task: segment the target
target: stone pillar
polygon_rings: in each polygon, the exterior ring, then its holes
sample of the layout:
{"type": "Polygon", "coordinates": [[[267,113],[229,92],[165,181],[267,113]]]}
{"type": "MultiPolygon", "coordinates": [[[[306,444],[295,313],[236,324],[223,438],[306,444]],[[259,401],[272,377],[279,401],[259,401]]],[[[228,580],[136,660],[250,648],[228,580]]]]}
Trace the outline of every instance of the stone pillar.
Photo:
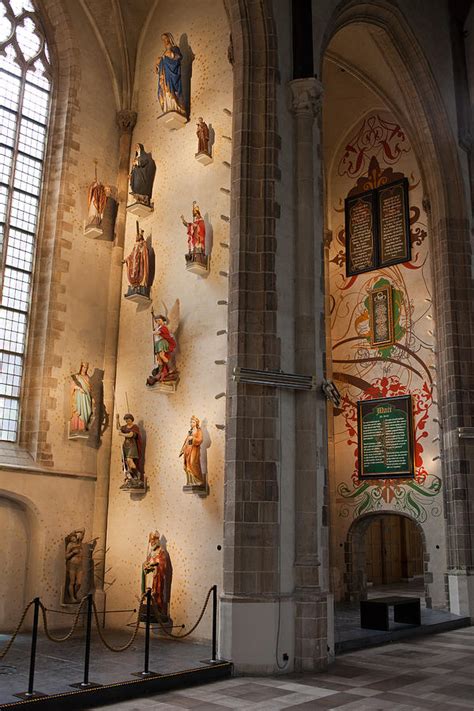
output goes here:
{"type": "MultiPolygon", "coordinates": [[[[298,392],[295,397],[295,522],[295,594],[296,616],[295,643],[295,670],[300,671],[312,671],[326,667],[327,662],[327,621],[326,596],[322,593],[320,575],[322,535],[322,517],[325,494],[326,458],[327,444],[325,403],[319,391],[298,392]]],[[[321,108],[322,84],[315,78],[295,79],[289,83],[291,94],[291,108],[294,115],[295,189],[295,370],[299,373],[315,373],[320,382],[323,372],[325,345],[324,316],[322,195],[315,180],[315,165],[319,165],[319,151],[318,128],[314,121],[321,108]]]]}
{"type": "Polygon", "coordinates": [[[279,431],[278,394],[274,388],[236,383],[231,377],[235,366],[275,370],[280,368],[279,342],[276,331],[276,310],[275,236],[278,207],[275,202],[275,182],[279,175],[277,162],[279,142],[276,121],[276,37],[270,2],[250,3],[232,0],[229,5],[234,53],[234,93],[233,110],[228,330],[228,368],[226,412],[226,452],[224,502],[224,589],[220,606],[220,656],[232,660],[238,673],[271,673],[277,670],[276,649],[279,640],[279,662],[285,653],[292,657],[287,621],[292,618],[291,601],[280,599],[279,552],[279,493],[278,489],[279,431]]]}
{"type": "Polygon", "coordinates": [[[104,403],[110,418],[108,427],[103,436],[97,459],[97,477],[94,512],[93,535],[99,537],[98,549],[104,553],[97,556],[96,579],[97,595],[103,594],[103,585],[104,581],[110,470],[111,444],[113,428],[114,400],[114,391],[116,375],[118,338],[121,297],[123,249],[125,236],[126,211],[128,192],[128,179],[132,133],[138,115],[132,111],[123,110],[117,113],[117,122],[119,129],[119,168],[117,180],[118,198],[118,210],[115,227],[115,239],[112,249],[108,283],[107,321],[104,352],[104,403]]]}

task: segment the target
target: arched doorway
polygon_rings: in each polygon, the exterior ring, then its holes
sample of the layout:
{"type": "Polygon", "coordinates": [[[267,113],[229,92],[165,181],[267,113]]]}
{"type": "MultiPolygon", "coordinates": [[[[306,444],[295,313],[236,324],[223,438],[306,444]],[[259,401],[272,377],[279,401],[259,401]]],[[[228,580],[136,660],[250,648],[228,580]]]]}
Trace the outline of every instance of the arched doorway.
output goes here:
{"type": "Polygon", "coordinates": [[[352,601],[359,600],[383,593],[393,592],[410,595],[417,593],[430,606],[428,587],[429,576],[426,569],[426,544],[422,527],[411,518],[397,513],[383,512],[363,516],[353,523],[348,534],[346,550],[346,598],[352,601]]]}
{"type": "Polygon", "coordinates": [[[423,579],[423,542],[419,531],[415,523],[408,518],[395,514],[388,514],[381,516],[375,516],[366,531],[365,549],[367,587],[377,588],[386,586],[412,590],[414,586],[423,579]]]}
{"type": "Polygon", "coordinates": [[[2,545],[0,549],[0,569],[2,573],[2,594],[0,598],[0,632],[7,632],[14,628],[24,607],[26,590],[26,577],[29,551],[28,520],[26,508],[20,503],[8,498],[0,496],[0,529],[2,533],[2,545]]]}

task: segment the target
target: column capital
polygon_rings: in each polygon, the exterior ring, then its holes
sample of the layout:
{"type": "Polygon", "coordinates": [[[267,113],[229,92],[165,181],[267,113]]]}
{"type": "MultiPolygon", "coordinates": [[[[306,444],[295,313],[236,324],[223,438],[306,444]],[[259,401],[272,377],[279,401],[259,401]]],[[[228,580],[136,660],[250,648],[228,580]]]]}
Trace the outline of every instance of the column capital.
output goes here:
{"type": "Polygon", "coordinates": [[[319,113],[322,103],[323,87],[321,82],[317,79],[313,77],[305,78],[292,80],[288,84],[290,91],[290,109],[296,114],[310,114],[314,117],[319,113]]]}
{"type": "Polygon", "coordinates": [[[116,121],[118,126],[121,133],[127,133],[131,134],[135,126],[137,119],[137,112],[125,109],[117,112],[116,115],[116,121]]]}

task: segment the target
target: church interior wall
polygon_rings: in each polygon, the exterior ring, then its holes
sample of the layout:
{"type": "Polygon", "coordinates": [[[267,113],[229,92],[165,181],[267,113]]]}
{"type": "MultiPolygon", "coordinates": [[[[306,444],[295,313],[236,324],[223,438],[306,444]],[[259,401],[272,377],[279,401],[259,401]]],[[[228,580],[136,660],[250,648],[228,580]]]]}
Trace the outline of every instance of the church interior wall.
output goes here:
{"type": "Polygon", "coordinates": [[[332,235],[328,264],[330,285],[330,323],[332,346],[332,376],[342,394],[342,404],[334,413],[334,460],[331,473],[332,583],[337,600],[347,594],[346,545],[350,526],[362,514],[390,511],[407,515],[422,525],[426,540],[426,558],[433,578],[428,590],[434,607],[446,606],[445,582],[446,556],[437,399],[435,380],[435,325],[432,301],[431,244],[427,216],[423,206],[424,191],[417,157],[410,143],[403,116],[395,116],[374,93],[332,62],[326,62],[324,76],[327,90],[324,116],[326,137],[332,138],[326,145],[328,225],[332,235]],[[361,190],[395,179],[395,174],[402,174],[409,179],[410,224],[412,248],[412,262],[351,277],[345,276],[344,215],[344,199],[357,184],[361,190]],[[415,481],[390,480],[360,481],[357,471],[357,423],[355,402],[366,397],[388,397],[410,392],[414,397],[415,481]],[[366,301],[370,289],[387,281],[392,284],[398,303],[395,308],[396,343],[387,350],[373,349],[370,344],[370,320],[366,301]],[[373,136],[383,134],[384,130],[398,136],[391,152],[389,140],[386,152],[373,136]],[[343,98],[345,110],[337,103],[343,98]]]}
{"type": "Polygon", "coordinates": [[[65,307],[62,335],[57,339],[56,352],[61,354],[61,365],[52,370],[58,384],[54,396],[58,405],[55,411],[50,413],[50,441],[62,444],[53,448],[54,463],[58,468],[96,473],[97,450],[81,441],[68,439],[67,425],[70,410],[69,391],[69,375],[78,371],[82,360],[89,363],[89,372],[104,368],[104,339],[106,326],[108,279],[103,277],[109,273],[112,243],[105,240],[87,238],[83,232],[87,214],[87,190],[94,177],[96,160],[98,179],[105,185],[116,185],[118,162],[118,134],[115,116],[117,108],[109,70],[104,61],[104,56],[79,3],[71,3],[69,8],[74,34],[81,48],[87,46],[87,51],[80,51],[80,78],[74,122],[74,147],[76,160],[67,166],[66,181],[62,188],[71,200],[71,233],[57,237],[68,242],[68,254],[61,254],[67,265],[61,279],[65,289],[65,307]],[[94,77],[94,91],[91,91],[91,77],[94,77]]]}
{"type": "MultiPolygon", "coordinates": [[[[153,347],[150,306],[143,307],[122,299],[115,398],[115,415],[131,411],[146,437],[145,472],[150,490],[144,497],[119,491],[123,481],[120,437],[114,432],[111,459],[107,565],[115,582],[108,591],[108,606],[128,607],[140,590],[141,565],[147,554],[148,533],[157,529],[164,538],[173,566],[171,614],[175,621],[189,626],[197,619],[209,586],[222,583],[222,541],[225,431],[216,427],[225,423],[226,368],[214,361],[226,359],[226,334],[227,316],[226,306],[216,303],[228,299],[228,231],[231,141],[232,129],[232,68],[227,58],[229,31],[224,8],[209,0],[195,4],[183,0],[160,3],[150,20],[142,41],[135,89],[138,117],[131,145],[140,141],[153,156],[157,167],[153,193],[154,213],[139,222],[152,246],[155,260],[155,276],[150,295],[156,315],[173,307],[176,299],[180,299],[180,325],[177,334],[178,350],[176,360],[181,380],[173,394],[158,393],[144,384],[153,367],[153,347]],[[160,113],[156,92],[155,62],[162,51],[160,35],[171,31],[176,41],[195,56],[192,64],[190,121],[182,128],[171,132],[156,119],[160,113]],[[207,474],[210,495],[204,498],[182,491],[186,479],[179,454],[192,414],[200,418],[204,438],[200,461],[207,474]],[[187,236],[179,215],[192,220],[192,202],[196,199],[206,224],[206,233],[211,252],[211,266],[207,279],[185,271],[187,236]],[[204,167],[196,161],[196,120],[201,115],[214,132],[213,163],[204,167]]],[[[136,232],[135,216],[127,215],[125,256],[131,252],[136,232]]],[[[208,614],[196,635],[206,637],[210,631],[208,614]]],[[[122,292],[126,292],[125,269],[122,292]]]]}
{"type": "MultiPolygon", "coordinates": [[[[33,298],[34,308],[39,308],[38,300],[50,293],[48,278],[60,294],[55,304],[45,304],[50,323],[40,344],[33,328],[29,344],[47,355],[41,375],[27,382],[23,407],[23,418],[31,417],[29,397],[41,376],[49,391],[41,409],[40,440],[49,444],[49,458],[45,465],[14,445],[2,445],[2,467],[0,471],[0,489],[15,499],[27,501],[27,512],[35,533],[28,541],[32,563],[28,568],[25,590],[28,600],[39,594],[47,606],[57,607],[64,579],[64,537],[72,529],[86,527],[86,541],[92,537],[97,450],[87,446],[84,440],[68,440],[67,424],[70,416],[70,374],[79,370],[81,360],[89,361],[91,369],[102,368],[108,282],[102,278],[109,268],[111,244],[85,238],[82,224],[87,214],[87,189],[94,176],[94,160],[97,160],[99,179],[113,186],[116,181],[118,134],[115,122],[115,101],[108,69],[105,65],[102,52],[78,3],[70,2],[65,10],[70,23],[67,29],[73,36],[78,52],[69,54],[70,65],[57,67],[55,91],[64,99],[64,91],[70,81],[78,89],[69,96],[70,125],[64,150],[57,151],[64,139],[62,120],[52,121],[53,131],[49,138],[50,163],[45,174],[51,176],[49,187],[54,192],[60,184],[59,198],[48,199],[48,182],[42,204],[45,213],[53,204],[63,211],[63,220],[57,221],[57,215],[47,215],[48,230],[38,237],[49,240],[51,228],[55,237],[52,251],[37,260],[38,270],[33,298]],[[58,165],[58,155],[64,163],[58,165]]],[[[63,114],[64,106],[58,101],[53,103],[53,109],[63,114]]],[[[53,626],[64,621],[54,620],[53,626]]]]}
{"type": "MultiPolygon", "coordinates": [[[[180,302],[177,362],[181,377],[176,393],[164,394],[144,385],[154,363],[150,305],[138,305],[121,297],[115,399],[108,426],[112,431],[107,539],[97,544],[107,548],[107,608],[131,608],[138,597],[149,532],[158,529],[174,564],[171,612],[174,622],[189,627],[196,621],[209,586],[223,583],[226,369],[228,315],[225,303],[228,293],[232,126],[233,76],[228,58],[229,28],[224,5],[213,0],[161,0],[152,12],[140,42],[133,96],[138,118],[131,145],[141,142],[157,161],[152,215],[139,221],[154,254],[155,272],[150,299],[156,314],[180,302]],[[162,50],[160,35],[170,31],[192,61],[190,122],[171,132],[158,120],[155,63],[162,50]],[[145,468],[149,489],[145,496],[119,490],[123,480],[120,439],[114,421],[131,410],[146,439],[145,468]],[[200,417],[204,436],[201,459],[210,490],[206,498],[183,492],[185,478],[179,453],[192,415],[200,417]],[[207,279],[185,271],[186,233],[179,215],[191,220],[193,200],[197,200],[206,223],[212,265],[207,279]],[[196,119],[202,115],[214,132],[213,163],[205,167],[196,161],[196,119]]],[[[418,119],[402,86],[416,67],[407,67],[407,76],[397,76],[384,52],[381,32],[372,28],[366,44],[354,43],[343,67],[327,59],[324,67],[323,156],[316,144],[314,198],[317,271],[324,224],[332,238],[327,259],[331,358],[328,368],[343,397],[341,408],[330,409],[330,553],[320,525],[321,586],[330,587],[338,601],[348,594],[347,545],[353,525],[369,514],[403,513],[423,528],[429,604],[445,608],[446,528],[436,384],[436,324],[433,306],[432,243],[424,180],[425,163],[411,132],[418,119]],[[344,270],[344,198],[364,174],[369,182],[368,165],[374,157],[378,176],[401,172],[410,182],[412,262],[347,279],[344,270]],[[356,400],[369,396],[407,393],[415,394],[415,480],[361,482],[357,476],[356,400]],[[396,294],[399,343],[377,354],[378,361],[366,365],[360,359],[374,357],[366,301],[369,291],[382,279],[390,281],[396,294]],[[347,145],[356,146],[361,125],[370,119],[397,128],[397,145],[389,156],[380,144],[364,154],[361,168],[355,171],[345,155],[347,145]],[[325,172],[325,215],[320,211],[321,187],[317,174],[323,161],[325,172]],[[364,51],[381,60],[361,82],[366,66],[364,51]]],[[[12,606],[0,608],[0,630],[7,629],[26,601],[39,594],[47,606],[57,607],[64,582],[64,536],[73,529],[86,527],[86,541],[92,537],[96,476],[108,476],[98,468],[98,450],[68,436],[67,425],[70,415],[70,376],[85,361],[93,368],[103,369],[112,242],[84,237],[88,189],[97,163],[98,178],[105,184],[116,185],[119,150],[116,120],[117,102],[109,66],[80,2],[65,0],[64,5],[74,43],[72,64],[77,91],[70,106],[70,126],[65,141],[64,164],[51,166],[64,218],[55,225],[51,276],[60,298],[45,305],[51,327],[38,348],[46,353],[43,374],[48,393],[41,410],[40,438],[49,447],[50,459],[40,463],[15,446],[0,445],[0,529],[7,531],[8,544],[1,549],[0,560],[12,606]]],[[[279,594],[273,590],[269,605],[248,604],[247,625],[228,603],[220,627],[234,635],[234,643],[245,655],[254,626],[261,621],[265,631],[247,657],[249,671],[270,659],[265,671],[274,671],[274,632],[279,628],[280,652],[294,653],[295,463],[295,395],[282,392],[279,397],[279,594]]],[[[279,178],[276,185],[276,224],[277,326],[283,371],[295,372],[294,275],[295,185],[294,118],[289,108],[288,87],[291,75],[290,4],[269,0],[276,24],[280,73],[277,93],[279,178]]],[[[400,0],[402,13],[427,56],[454,135],[457,125],[447,3],[400,0]]],[[[315,67],[322,56],[339,3],[334,0],[313,1],[315,67]]],[[[233,572],[237,581],[248,573],[258,551],[248,548],[233,572]]],[[[473,16],[472,8],[467,23],[467,60],[472,102],[473,16]]],[[[38,262],[35,310],[48,287],[46,269],[38,262]]],[[[342,57],[352,31],[346,27],[330,44],[330,50],[342,57]]],[[[127,214],[124,257],[131,252],[135,238],[135,215],[127,214]]],[[[395,4],[382,1],[359,3],[374,13],[395,4]]],[[[209,638],[211,617],[207,614],[195,637],[209,638]]],[[[322,307],[323,284],[315,284],[316,308],[322,307]]],[[[50,144],[64,141],[59,123],[50,144]]],[[[314,438],[325,424],[317,413],[314,438]]],[[[469,179],[465,154],[461,152],[466,183],[469,179]]],[[[365,30],[360,24],[352,34],[361,38],[365,30]]],[[[45,184],[44,211],[51,204],[45,184]]],[[[128,288],[124,268],[121,294],[128,288]]],[[[317,500],[326,501],[322,485],[317,500]]]]}

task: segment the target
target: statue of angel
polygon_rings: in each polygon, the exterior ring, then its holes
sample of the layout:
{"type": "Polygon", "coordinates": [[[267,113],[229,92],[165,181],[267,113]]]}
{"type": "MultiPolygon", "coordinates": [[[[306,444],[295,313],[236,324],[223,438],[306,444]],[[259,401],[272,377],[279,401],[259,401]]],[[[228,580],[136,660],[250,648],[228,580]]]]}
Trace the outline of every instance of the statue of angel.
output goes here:
{"type": "Polygon", "coordinates": [[[153,308],[152,311],[152,325],[154,360],[154,367],[151,374],[146,381],[148,386],[152,386],[158,383],[172,383],[176,384],[179,379],[179,373],[176,367],[175,359],[177,346],[176,335],[179,328],[180,310],[180,303],[178,298],[175,302],[168,315],[168,309],[164,303],[164,314],[155,315],[153,308]]]}

